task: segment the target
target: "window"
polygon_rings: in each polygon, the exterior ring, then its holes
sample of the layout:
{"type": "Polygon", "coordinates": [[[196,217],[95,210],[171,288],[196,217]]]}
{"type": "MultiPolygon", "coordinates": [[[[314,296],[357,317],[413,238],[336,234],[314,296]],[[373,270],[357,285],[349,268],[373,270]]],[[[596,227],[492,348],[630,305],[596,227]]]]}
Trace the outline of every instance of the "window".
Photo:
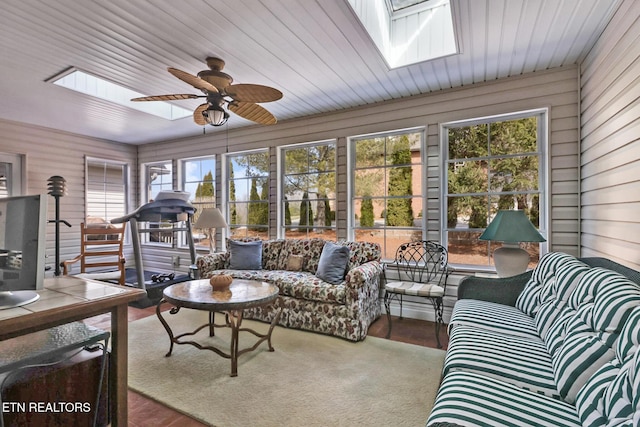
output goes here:
{"type": "Polygon", "coordinates": [[[226,216],[231,232],[231,237],[242,237],[253,236],[268,240],[269,198],[269,152],[265,150],[227,156],[228,210],[226,216]]]}
{"type": "Polygon", "coordinates": [[[24,155],[20,155],[5,153],[0,153],[0,198],[15,196],[23,195],[23,173],[24,155]]]}
{"type": "MultiPolygon", "coordinates": [[[[544,181],[547,174],[544,153],[546,149],[546,111],[542,110],[442,125],[443,147],[445,196],[443,200],[443,239],[449,251],[449,263],[487,267],[491,265],[491,253],[500,244],[477,240],[499,209],[522,209],[536,227],[543,230],[546,223],[544,181]]],[[[530,253],[533,264],[539,259],[541,245],[534,243],[523,247],[530,253]]]]}
{"type": "Polygon", "coordinates": [[[127,164],[123,162],[90,158],[86,158],[86,223],[102,223],[109,222],[114,218],[123,217],[128,211],[128,168],[127,164]]]}
{"type": "MultiPolygon", "coordinates": [[[[146,203],[153,201],[158,194],[162,191],[169,191],[173,190],[173,168],[172,161],[161,161],[163,162],[148,163],[144,165],[146,192],[146,203]]],[[[146,243],[173,244],[173,231],[167,231],[165,232],[157,232],[143,233],[142,235],[146,243]]],[[[148,223],[148,228],[161,228],[169,229],[174,228],[172,224],[168,222],[161,222],[157,223],[148,223]]]]}
{"type": "MultiPolygon", "coordinates": [[[[215,207],[216,186],[215,183],[215,157],[205,157],[199,158],[182,160],[182,185],[183,191],[190,193],[190,201],[196,209],[196,212],[193,219],[193,224],[197,221],[203,209],[215,207]]],[[[194,242],[197,249],[209,249],[209,244],[205,230],[193,229],[194,242]]],[[[186,238],[183,233],[182,245],[187,245],[186,238]]]]}
{"type": "Polygon", "coordinates": [[[315,144],[301,145],[282,148],[282,170],[281,191],[283,195],[281,202],[281,226],[285,238],[303,238],[315,236],[331,240],[336,240],[335,216],[336,202],[336,147],[335,142],[324,142],[315,144]]]}
{"type": "Polygon", "coordinates": [[[425,180],[422,159],[423,131],[411,130],[385,134],[351,138],[350,142],[354,164],[351,177],[351,218],[355,241],[372,241],[381,244],[384,259],[393,259],[398,246],[405,242],[423,239],[424,209],[423,184],[425,180]]]}

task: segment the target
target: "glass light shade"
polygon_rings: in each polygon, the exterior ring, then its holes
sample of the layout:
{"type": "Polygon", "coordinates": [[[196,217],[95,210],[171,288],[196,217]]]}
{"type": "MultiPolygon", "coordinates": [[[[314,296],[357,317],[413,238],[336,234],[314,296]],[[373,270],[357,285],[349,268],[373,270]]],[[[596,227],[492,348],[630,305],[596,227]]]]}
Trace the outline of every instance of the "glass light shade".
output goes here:
{"type": "Polygon", "coordinates": [[[544,242],[546,240],[538,231],[526,216],[522,210],[500,210],[490,224],[479,238],[480,240],[497,241],[508,243],[531,242],[544,242]]]}
{"type": "Polygon", "coordinates": [[[221,126],[225,124],[229,118],[229,114],[220,106],[212,105],[202,112],[203,117],[207,123],[213,126],[221,126]]]}

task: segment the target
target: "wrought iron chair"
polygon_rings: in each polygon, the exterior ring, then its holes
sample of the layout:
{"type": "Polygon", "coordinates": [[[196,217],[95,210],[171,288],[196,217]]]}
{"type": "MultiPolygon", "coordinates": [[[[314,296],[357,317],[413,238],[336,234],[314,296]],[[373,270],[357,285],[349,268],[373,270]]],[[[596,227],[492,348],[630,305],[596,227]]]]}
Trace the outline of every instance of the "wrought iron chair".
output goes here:
{"type": "Polygon", "coordinates": [[[447,279],[450,272],[447,249],[434,241],[415,241],[403,244],[397,249],[394,262],[387,265],[385,272],[385,287],[384,302],[388,323],[387,339],[390,337],[392,326],[390,310],[390,304],[394,299],[400,302],[400,318],[402,318],[403,295],[428,298],[432,304],[435,312],[435,330],[438,348],[442,348],[439,336],[440,328],[443,323],[443,299],[446,289],[447,279]],[[386,278],[391,272],[395,273],[390,281],[386,278]]]}
{"type": "Polygon", "coordinates": [[[75,276],[107,281],[116,281],[121,285],[125,285],[125,260],[123,252],[123,247],[125,232],[125,225],[117,227],[107,223],[95,224],[89,224],[81,223],[81,253],[74,258],[62,262],[64,276],[71,273],[71,265],[80,261],[80,273],[75,276]]]}

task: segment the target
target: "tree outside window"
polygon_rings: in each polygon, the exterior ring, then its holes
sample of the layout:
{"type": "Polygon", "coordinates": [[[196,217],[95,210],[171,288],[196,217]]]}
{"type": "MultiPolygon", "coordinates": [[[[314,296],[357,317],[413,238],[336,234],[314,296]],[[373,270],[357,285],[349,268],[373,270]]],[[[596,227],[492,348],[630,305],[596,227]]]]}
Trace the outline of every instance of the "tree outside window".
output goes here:
{"type": "Polygon", "coordinates": [[[352,206],[354,239],[358,241],[369,241],[379,243],[383,249],[383,259],[393,259],[397,248],[403,243],[423,239],[423,211],[424,207],[422,154],[423,131],[406,131],[387,134],[370,136],[351,139],[351,148],[354,154],[355,162],[352,173],[352,206]]]}
{"type": "MultiPolygon", "coordinates": [[[[499,210],[523,210],[536,227],[540,227],[540,205],[543,194],[542,175],[542,145],[544,141],[544,132],[540,132],[544,112],[522,117],[504,117],[477,123],[443,126],[446,137],[446,217],[445,238],[449,252],[449,263],[488,266],[492,264],[491,253],[500,243],[479,241],[479,237],[499,210]]],[[[539,258],[539,244],[526,244],[525,248],[531,255],[532,263],[536,263],[539,258]]]]}
{"type": "Polygon", "coordinates": [[[269,214],[269,156],[268,150],[226,156],[227,158],[227,176],[229,200],[227,215],[230,230],[232,238],[245,237],[256,237],[267,240],[269,236],[268,224],[269,214]]]}
{"type": "Polygon", "coordinates": [[[323,142],[323,143],[287,148],[283,148],[283,177],[281,181],[283,198],[282,205],[284,223],[281,224],[286,238],[296,238],[319,237],[329,240],[336,240],[335,212],[336,194],[336,149],[335,142],[323,142]]]}

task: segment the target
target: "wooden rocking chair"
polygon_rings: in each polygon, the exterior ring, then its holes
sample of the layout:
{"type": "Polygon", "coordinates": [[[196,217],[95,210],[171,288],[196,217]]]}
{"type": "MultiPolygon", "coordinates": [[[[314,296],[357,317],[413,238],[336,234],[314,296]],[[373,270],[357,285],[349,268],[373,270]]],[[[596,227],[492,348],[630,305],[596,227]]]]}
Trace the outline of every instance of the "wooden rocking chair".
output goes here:
{"type": "Polygon", "coordinates": [[[120,285],[125,285],[125,259],[123,253],[123,247],[125,231],[125,223],[119,228],[107,223],[95,224],[89,224],[81,223],[81,253],[77,257],[62,262],[63,275],[73,274],[74,276],[106,281],[112,281],[117,280],[120,285]],[[70,273],[70,266],[80,260],[80,273],[76,274],[70,273]],[[115,267],[112,271],[107,267],[115,267]]]}

